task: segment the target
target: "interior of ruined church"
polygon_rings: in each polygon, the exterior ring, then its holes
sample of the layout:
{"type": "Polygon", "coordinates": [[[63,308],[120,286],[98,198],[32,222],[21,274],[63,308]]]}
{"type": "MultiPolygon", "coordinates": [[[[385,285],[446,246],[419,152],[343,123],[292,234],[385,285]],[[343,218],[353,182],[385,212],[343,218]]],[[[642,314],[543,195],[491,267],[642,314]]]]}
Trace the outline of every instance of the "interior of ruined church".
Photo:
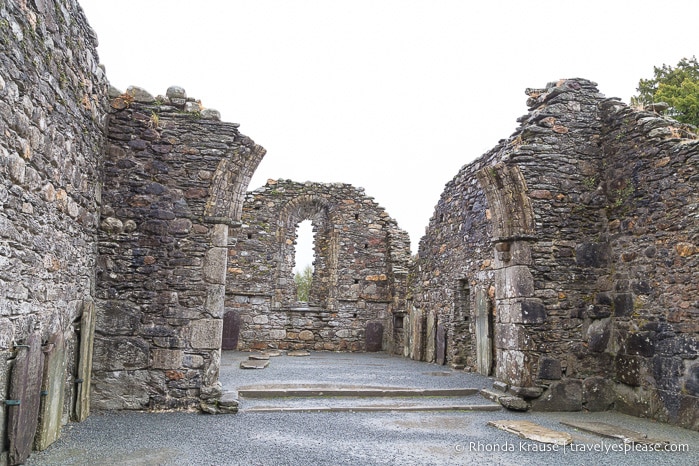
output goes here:
{"type": "Polygon", "coordinates": [[[9,453],[17,465],[33,446],[42,450],[57,439],[65,423],[85,420],[93,410],[218,410],[227,394],[219,379],[223,349],[248,352],[284,351],[379,352],[492,377],[498,390],[534,411],[618,411],[697,430],[699,425],[699,313],[696,272],[699,268],[699,141],[690,127],[650,110],[637,109],[602,94],[596,83],[583,79],[566,79],[528,90],[527,111],[515,133],[455,173],[444,173],[447,183],[413,257],[408,235],[368,192],[349,184],[271,180],[257,189],[248,185],[266,150],[175,85],[158,95],[137,87],[113,89],[99,64],[94,36],[74,0],[2,4],[0,72],[0,292],[0,386],[5,404],[0,406],[0,435],[6,438],[18,424],[38,434],[37,441],[9,453]],[[294,272],[298,225],[310,220],[314,236],[312,285],[307,303],[298,301],[294,272]],[[60,55],[69,41],[75,49],[71,59],[46,61],[47,54],[60,55]],[[22,412],[10,403],[22,397],[22,412]]]}

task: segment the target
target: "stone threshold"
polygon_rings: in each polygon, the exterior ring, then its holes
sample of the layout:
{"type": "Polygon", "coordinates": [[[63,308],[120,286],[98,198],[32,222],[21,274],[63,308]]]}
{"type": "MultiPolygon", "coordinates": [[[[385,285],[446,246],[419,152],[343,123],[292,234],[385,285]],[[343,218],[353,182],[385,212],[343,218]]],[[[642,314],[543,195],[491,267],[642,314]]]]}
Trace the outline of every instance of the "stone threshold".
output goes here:
{"type": "Polygon", "coordinates": [[[367,388],[359,387],[355,388],[311,387],[302,387],[298,388],[258,388],[250,389],[240,388],[238,391],[240,397],[253,398],[292,397],[424,397],[447,396],[470,396],[479,393],[479,389],[473,388],[447,389],[401,388],[367,388]]]}
{"type": "Polygon", "coordinates": [[[502,410],[502,406],[493,404],[455,405],[429,406],[425,405],[408,406],[397,404],[388,404],[384,405],[360,406],[330,406],[284,407],[264,406],[252,407],[245,409],[240,412],[253,413],[286,412],[363,412],[410,411],[414,412],[443,411],[498,411],[502,410]]]}

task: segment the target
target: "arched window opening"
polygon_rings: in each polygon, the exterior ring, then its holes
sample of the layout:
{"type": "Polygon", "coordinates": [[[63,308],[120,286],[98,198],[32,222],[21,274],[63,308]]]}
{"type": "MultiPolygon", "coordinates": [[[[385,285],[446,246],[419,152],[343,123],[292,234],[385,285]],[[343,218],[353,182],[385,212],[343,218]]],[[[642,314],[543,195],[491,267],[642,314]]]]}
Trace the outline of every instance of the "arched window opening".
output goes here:
{"type": "Polygon", "coordinates": [[[298,225],[297,230],[296,247],[294,257],[295,259],[293,271],[297,294],[297,301],[308,305],[313,278],[314,246],[314,239],[312,223],[310,220],[304,220],[298,225]]]}

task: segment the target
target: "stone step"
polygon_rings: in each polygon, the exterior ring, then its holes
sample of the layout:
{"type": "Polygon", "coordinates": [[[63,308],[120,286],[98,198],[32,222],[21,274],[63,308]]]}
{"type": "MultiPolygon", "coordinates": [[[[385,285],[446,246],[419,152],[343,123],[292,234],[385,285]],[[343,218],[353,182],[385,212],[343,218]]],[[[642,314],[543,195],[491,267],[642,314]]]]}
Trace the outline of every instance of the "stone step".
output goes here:
{"type": "Polygon", "coordinates": [[[479,393],[479,389],[475,388],[442,389],[409,388],[387,387],[286,387],[252,388],[239,387],[238,392],[240,396],[246,398],[304,397],[366,397],[370,398],[381,397],[457,397],[470,396],[479,393]]]}
{"type": "Polygon", "coordinates": [[[397,403],[393,404],[371,405],[335,406],[256,406],[241,409],[240,412],[255,413],[284,412],[375,412],[398,411],[410,411],[414,412],[423,411],[499,411],[503,409],[500,405],[490,404],[460,404],[438,405],[404,405],[397,403]]]}

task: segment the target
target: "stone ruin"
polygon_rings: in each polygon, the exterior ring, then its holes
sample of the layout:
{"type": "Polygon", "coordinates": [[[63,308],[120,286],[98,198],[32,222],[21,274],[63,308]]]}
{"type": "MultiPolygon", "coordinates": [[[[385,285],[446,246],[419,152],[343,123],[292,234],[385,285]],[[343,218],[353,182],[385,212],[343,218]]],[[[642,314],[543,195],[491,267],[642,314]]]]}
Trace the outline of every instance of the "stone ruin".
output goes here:
{"type": "Polygon", "coordinates": [[[85,420],[91,409],[185,409],[214,406],[221,395],[218,373],[221,347],[388,352],[494,376],[498,388],[525,399],[537,410],[617,410],[699,430],[699,144],[693,129],[652,112],[632,109],[616,99],[605,98],[591,81],[572,78],[527,91],[529,109],[516,133],[464,168],[446,186],[414,259],[410,257],[407,235],[363,190],[348,185],[275,181],[248,193],[248,182],[266,151],[177,86],[158,97],[134,87],[123,93],[110,88],[96,53],[97,41],[76,0],[0,0],[0,365],[2,461],[19,465],[33,448],[46,449],[67,422],[85,420]],[[310,219],[315,233],[315,266],[310,303],[296,303],[292,272],[297,225],[310,219]]]}
{"type": "Polygon", "coordinates": [[[269,180],[267,185],[247,194],[243,205],[242,224],[231,236],[228,262],[224,333],[231,336],[230,349],[260,350],[269,348],[344,351],[377,351],[392,348],[401,340],[402,325],[393,325],[406,314],[406,292],[410,254],[408,235],[363,190],[344,184],[299,183],[287,180],[269,180]],[[296,237],[299,222],[311,220],[314,233],[314,271],[309,303],[299,303],[293,275],[296,237]]]}

